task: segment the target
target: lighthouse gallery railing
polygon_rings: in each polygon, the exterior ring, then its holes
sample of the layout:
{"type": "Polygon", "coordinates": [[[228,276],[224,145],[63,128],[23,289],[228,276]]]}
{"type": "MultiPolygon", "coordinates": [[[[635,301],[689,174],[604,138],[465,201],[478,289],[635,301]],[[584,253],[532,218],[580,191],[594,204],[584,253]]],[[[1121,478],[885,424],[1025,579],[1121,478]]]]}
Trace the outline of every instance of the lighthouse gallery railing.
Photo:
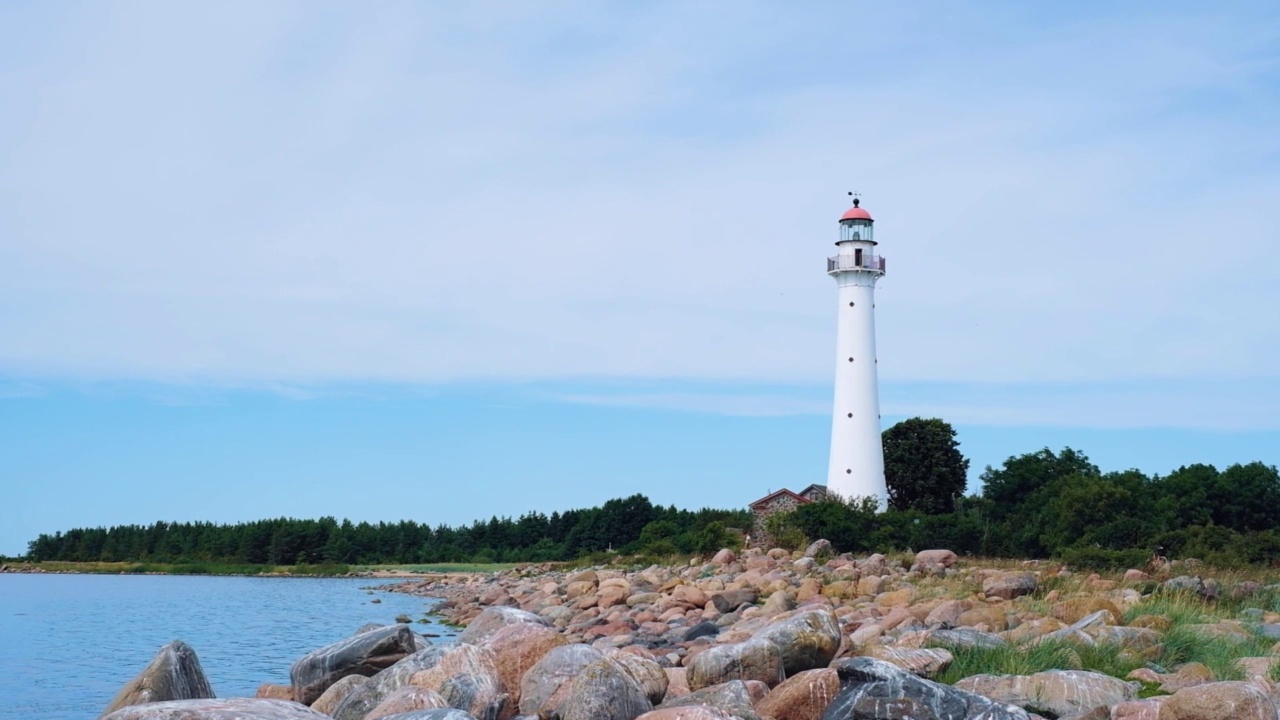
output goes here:
{"type": "Polygon", "coordinates": [[[886,265],[885,258],[881,256],[865,255],[861,257],[839,255],[827,258],[827,272],[834,272],[840,270],[867,270],[878,271],[882,273],[886,272],[886,265]]]}

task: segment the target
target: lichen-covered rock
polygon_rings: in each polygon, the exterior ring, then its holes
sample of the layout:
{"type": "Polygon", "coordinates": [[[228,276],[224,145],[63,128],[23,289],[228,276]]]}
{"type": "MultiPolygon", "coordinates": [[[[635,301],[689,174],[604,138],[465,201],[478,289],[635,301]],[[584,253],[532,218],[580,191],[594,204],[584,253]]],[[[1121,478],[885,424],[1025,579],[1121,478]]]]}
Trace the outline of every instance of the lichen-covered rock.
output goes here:
{"type": "Polygon", "coordinates": [[[1006,639],[996,634],[963,628],[932,631],[929,636],[931,641],[949,648],[993,648],[1002,646],[1007,644],[1006,639]]]}
{"type": "Polygon", "coordinates": [[[509,700],[508,694],[504,691],[492,650],[464,643],[449,648],[432,666],[413,673],[408,680],[408,684],[436,691],[445,700],[449,707],[465,710],[480,720],[498,720],[509,700]]]}
{"type": "Polygon", "coordinates": [[[958,561],[958,557],[954,551],[943,549],[932,549],[918,552],[914,560],[914,566],[925,567],[934,566],[951,567],[958,561]]]}
{"type": "Polygon", "coordinates": [[[746,682],[738,680],[728,682],[697,690],[678,698],[668,699],[658,709],[670,709],[701,706],[709,706],[714,707],[732,716],[746,720],[762,720],[755,709],[750,690],[746,682]]]}
{"type": "Polygon", "coordinates": [[[763,637],[754,637],[741,642],[714,646],[694,656],[687,666],[689,685],[692,691],[734,680],[758,680],[773,688],[784,679],[783,657],[778,645],[763,637]]]}
{"type": "Polygon", "coordinates": [[[295,662],[290,671],[294,699],[309,706],[332,684],[349,675],[371,676],[392,665],[416,651],[415,635],[407,625],[397,624],[369,630],[313,651],[295,662]]]}
{"type": "Polygon", "coordinates": [[[548,621],[536,614],[516,608],[505,606],[491,606],[482,611],[475,619],[471,621],[457,639],[461,643],[479,645],[503,627],[520,623],[530,623],[549,627],[548,621]]]}
{"type": "Polygon", "coordinates": [[[573,644],[552,649],[528,670],[521,679],[519,707],[521,715],[535,715],[558,712],[568,694],[572,680],[591,664],[605,657],[599,650],[585,644],[573,644]]]}
{"type": "Polygon", "coordinates": [[[266,699],[293,700],[293,694],[291,686],[272,684],[274,683],[263,683],[256,691],[254,697],[266,699]]]}
{"type": "Polygon", "coordinates": [[[784,673],[788,676],[810,669],[826,667],[838,652],[841,641],[841,629],[838,619],[830,609],[819,609],[800,612],[790,617],[776,621],[757,632],[755,637],[766,640],[776,646],[781,653],[784,673]]]}
{"type": "Polygon", "coordinates": [[[214,695],[194,650],[183,641],[173,641],[160,649],[149,664],[134,678],[124,685],[103,712],[104,716],[121,708],[140,704],[174,700],[207,699],[214,695]]]}
{"type": "Polygon", "coordinates": [[[982,696],[920,678],[889,663],[871,658],[858,657],[836,662],[835,666],[841,682],[841,689],[822,716],[822,720],[881,720],[888,717],[897,720],[1030,720],[1027,712],[1019,707],[1003,704],[982,696]]]}
{"type": "Polygon", "coordinates": [[[1104,620],[1108,625],[1119,625],[1123,617],[1122,611],[1111,601],[1105,598],[1092,596],[1072,598],[1052,605],[1050,615],[1069,624],[1077,623],[1082,619],[1096,613],[1105,611],[1104,620]]]}
{"type": "Polygon", "coordinates": [[[105,716],[103,720],[327,720],[326,716],[295,702],[282,700],[251,698],[231,698],[227,699],[198,699],[155,702],[122,708],[105,716]]]}
{"type": "Polygon", "coordinates": [[[839,691],[840,683],[836,670],[829,668],[823,668],[804,671],[789,677],[769,693],[755,708],[762,716],[778,720],[818,720],[839,691]]]}
{"type": "Polygon", "coordinates": [[[1205,684],[1183,689],[1165,699],[1160,708],[1159,720],[1277,720],[1277,710],[1266,694],[1249,683],[1232,681],[1205,684]]]}
{"type": "Polygon", "coordinates": [[[979,694],[1002,703],[1016,705],[1032,712],[1058,717],[1083,715],[1100,707],[1108,708],[1119,703],[1136,699],[1140,685],[1095,672],[1072,670],[1053,670],[1024,676],[1008,675],[978,675],[965,678],[955,683],[956,688],[979,694]]]}
{"type": "Polygon", "coordinates": [[[571,682],[569,692],[559,712],[560,720],[631,720],[653,709],[642,687],[614,660],[605,657],[585,667],[571,682]]]}
{"type": "Polygon", "coordinates": [[[449,704],[442,696],[430,689],[409,685],[391,692],[388,697],[365,716],[364,720],[378,720],[394,715],[429,709],[448,708],[449,704]]]}

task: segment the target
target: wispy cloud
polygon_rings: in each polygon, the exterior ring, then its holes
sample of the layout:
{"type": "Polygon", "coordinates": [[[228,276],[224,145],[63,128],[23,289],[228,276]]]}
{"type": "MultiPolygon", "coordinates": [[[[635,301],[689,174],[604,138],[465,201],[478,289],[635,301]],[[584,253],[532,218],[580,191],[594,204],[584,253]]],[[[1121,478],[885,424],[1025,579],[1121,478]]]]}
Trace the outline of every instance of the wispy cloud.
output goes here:
{"type": "MultiPolygon", "coordinates": [[[[10,99],[0,122],[0,371],[10,376],[276,384],[516,381],[583,376],[718,379],[809,384],[827,381],[834,321],[833,290],[821,271],[845,188],[860,189],[878,218],[889,267],[878,305],[882,377],[891,382],[1025,383],[1274,378],[1280,339],[1280,266],[1272,261],[1280,212],[1280,80],[1276,62],[1280,23],[1269,3],[1050,8],[1017,3],[738,5],[667,3],[623,10],[569,1],[462,8],[400,2],[369,8],[307,4],[10,6],[0,10],[0,95],[10,99]]],[[[800,412],[811,400],[699,398],[676,393],[628,402],[720,407],[719,412],[800,412]]]]}

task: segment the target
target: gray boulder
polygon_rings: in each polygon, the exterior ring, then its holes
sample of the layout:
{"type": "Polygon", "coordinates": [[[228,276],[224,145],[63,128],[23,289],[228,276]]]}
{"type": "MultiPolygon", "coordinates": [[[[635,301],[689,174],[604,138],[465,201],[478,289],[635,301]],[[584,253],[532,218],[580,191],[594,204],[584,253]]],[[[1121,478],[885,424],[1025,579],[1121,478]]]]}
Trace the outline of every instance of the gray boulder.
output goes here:
{"type": "Polygon", "coordinates": [[[407,625],[391,625],[369,630],[308,653],[294,663],[290,671],[294,699],[308,706],[316,701],[332,684],[349,675],[371,676],[416,652],[416,637],[407,625]]]}
{"type": "Polygon", "coordinates": [[[409,684],[437,692],[445,701],[449,707],[465,710],[481,720],[498,720],[510,697],[503,690],[493,650],[462,643],[448,648],[432,667],[417,671],[409,679],[409,684]]]}
{"type": "Polygon", "coordinates": [[[1095,711],[1100,707],[1107,709],[1119,703],[1136,699],[1140,686],[1137,682],[1127,682],[1101,673],[1072,670],[1055,670],[1026,675],[998,675],[984,674],[967,677],[954,684],[956,688],[976,693],[1000,702],[1019,706],[1029,711],[1054,717],[1072,717],[1095,711]]]}
{"type": "Polygon", "coordinates": [[[589,665],[572,681],[568,695],[559,713],[561,720],[632,720],[654,708],[641,686],[615,661],[606,657],[589,665]]]}
{"type": "Polygon", "coordinates": [[[158,702],[124,708],[105,716],[104,720],[328,720],[325,716],[297,703],[290,701],[250,698],[231,698],[227,699],[201,699],[158,702]]]}
{"type": "Polygon", "coordinates": [[[588,666],[604,658],[599,650],[584,644],[573,644],[552,649],[524,673],[520,683],[519,708],[520,714],[531,715],[548,714],[558,712],[568,694],[572,680],[588,666]]]}
{"type": "Polygon", "coordinates": [[[783,655],[778,646],[768,639],[761,637],[754,637],[748,640],[736,643],[714,646],[696,655],[688,664],[688,681],[691,691],[734,680],[759,680],[772,688],[784,680],[783,655]]]}
{"type": "Polygon", "coordinates": [[[174,641],[161,648],[152,660],[138,675],[123,686],[104,711],[103,716],[125,707],[142,704],[176,700],[207,699],[213,698],[214,694],[205,676],[195,651],[183,641],[174,641]]]}
{"type": "Polygon", "coordinates": [[[491,635],[507,625],[522,623],[532,623],[550,627],[549,622],[538,615],[524,610],[507,606],[491,606],[484,610],[470,622],[466,628],[457,638],[459,642],[477,645],[481,645],[491,635]]]}
{"type": "Polygon", "coordinates": [[[777,647],[781,653],[784,673],[788,677],[804,670],[827,667],[839,650],[842,636],[840,624],[834,613],[827,608],[800,612],[788,618],[772,623],[756,633],[754,637],[766,640],[777,647]]]}
{"type": "Polygon", "coordinates": [[[835,666],[841,683],[840,690],[821,716],[823,720],[1030,720],[1028,713],[1019,707],[1002,704],[978,695],[920,678],[887,662],[865,657],[857,657],[837,662],[835,666]]]}

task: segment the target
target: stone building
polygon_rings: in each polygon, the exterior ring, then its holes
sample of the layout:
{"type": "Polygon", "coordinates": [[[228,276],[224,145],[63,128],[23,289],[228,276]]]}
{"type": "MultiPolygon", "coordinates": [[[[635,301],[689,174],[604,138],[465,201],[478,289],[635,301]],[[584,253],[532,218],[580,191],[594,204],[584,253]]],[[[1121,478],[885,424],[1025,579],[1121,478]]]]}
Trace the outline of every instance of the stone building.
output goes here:
{"type": "Polygon", "coordinates": [[[765,522],[770,516],[782,512],[789,512],[802,505],[825,499],[827,495],[827,489],[824,485],[813,484],[799,492],[783,489],[773,492],[749,504],[753,520],[751,532],[748,537],[747,546],[766,547],[772,547],[772,542],[765,529],[765,522]]]}

